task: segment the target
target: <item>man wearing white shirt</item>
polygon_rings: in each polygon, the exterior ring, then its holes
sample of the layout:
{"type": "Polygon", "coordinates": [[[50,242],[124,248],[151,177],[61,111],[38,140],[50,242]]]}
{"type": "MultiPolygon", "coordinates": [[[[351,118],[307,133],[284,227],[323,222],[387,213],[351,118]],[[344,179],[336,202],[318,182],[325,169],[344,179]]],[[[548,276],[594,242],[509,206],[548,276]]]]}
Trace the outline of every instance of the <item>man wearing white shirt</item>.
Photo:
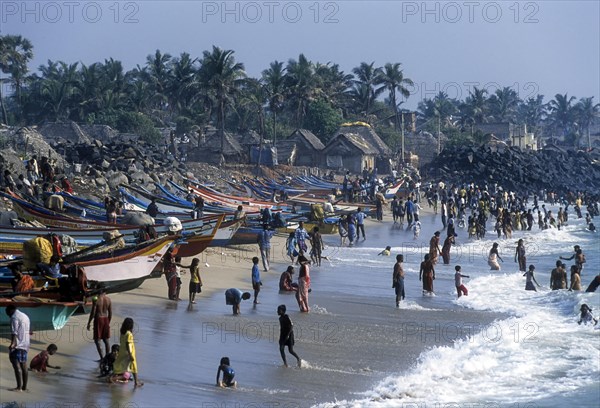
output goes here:
{"type": "Polygon", "coordinates": [[[27,361],[27,355],[30,345],[30,321],[28,316],[16,309],[15,305],[8,305],[5,310],[10,319],[11,325],[11,342],[9,346],[9,358],[13,367],[17,383],[17,387],[13,391],[21,392],[27,390],[28,374],[26,365],[27,361]]]}

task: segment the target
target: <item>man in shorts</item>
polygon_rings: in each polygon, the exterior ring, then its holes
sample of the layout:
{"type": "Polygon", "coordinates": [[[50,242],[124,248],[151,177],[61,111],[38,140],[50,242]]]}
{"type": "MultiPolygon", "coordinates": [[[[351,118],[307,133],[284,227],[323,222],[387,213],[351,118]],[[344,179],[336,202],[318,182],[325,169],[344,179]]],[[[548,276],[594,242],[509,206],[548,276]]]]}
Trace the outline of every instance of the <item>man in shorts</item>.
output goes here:
{"type": "Polygon", "coordinates": [[[93,303],[87,326],[87,330],[90,330],[92,321],[93,319],[93,339],[100,357],[100,362],[104,356],[100,343],[101,339],[104,343],[105,347],[105,354],[109,354],[110,347],[109,343],[110,335],[110,324],[112,317],[112,311],[111,300],[106,295],[104,287],[93,303]]]}
{"type": "Polygon", "coordinates": [[[15,305],[8,305],[5,311],[10,319],[11,327],[11,342],[8,348],[9,352],[9,358],[14,370],[17,386],[13,391],[21,392],[27,390],[28,374],[26,365],[27,361],[27,355],[30,345],[30,319],[26,314],[16,309],[15,305]]]}

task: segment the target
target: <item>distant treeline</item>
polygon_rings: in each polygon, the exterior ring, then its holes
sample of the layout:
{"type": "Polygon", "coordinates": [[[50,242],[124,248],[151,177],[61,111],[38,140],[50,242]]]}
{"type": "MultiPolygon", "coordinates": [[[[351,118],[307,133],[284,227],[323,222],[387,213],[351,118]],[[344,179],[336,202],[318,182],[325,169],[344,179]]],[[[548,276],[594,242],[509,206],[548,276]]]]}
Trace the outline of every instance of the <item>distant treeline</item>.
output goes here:
{"type": "MultiPolygon", "coordinates": [[[[20,36],[0,36],[0,67],[12,89],[11,95],[2,95],[0,86],[1,122],[12,125],[27,125],[50,121],[72,120],[80,123],[105,124],[124,132],[137,133],[149,140],[159,140],[158,128],[171,127],[179,134],[201,130],[206,124],[213,124],[221,132],[244,132],[253,129],[266,139],[284,139],[296,128],[308,128],[326,143],[341,123],[348,121],[364,121],[374,126],[378,134],[394,149],[398,147],[402,123],[406,123],[401,106],[415,88],[412,80],[405,77],[402,64],[395,62],[378,66],[373,62],[362,62],[349,73],[342,72],[338,64],[313,62],[303,54],[286,62],[272,61],[259,78],[248,77],[244,70],[244,64],[236,61],[233,50],[224,50],[215,46],[198,57],[183,53],[176,57],[158,50],[146,58],[145,64],[125,72],[121,62],[112,58],[86,66],[78,62],[49,61],[34,73],[29,73],[28,64],[33,57],[33,47],[30,41],[20,36]]],[[[569,146],[586,145],[590,124],[599,111],[600,104],[594,104],[593,97],[579,99],[559,94],[545,104],[543,94],[523,100],[513,88],[505,87],[490,93],[484,88],[472,87],[463,101],[452,98],[443,92],[419,102],[417,113],[417,131],[443,132],[451,145],[478,141],[482,134],[474,130],[478,124],[500,122],[524,124],[538,136],[561,138],[569,146]]]]}

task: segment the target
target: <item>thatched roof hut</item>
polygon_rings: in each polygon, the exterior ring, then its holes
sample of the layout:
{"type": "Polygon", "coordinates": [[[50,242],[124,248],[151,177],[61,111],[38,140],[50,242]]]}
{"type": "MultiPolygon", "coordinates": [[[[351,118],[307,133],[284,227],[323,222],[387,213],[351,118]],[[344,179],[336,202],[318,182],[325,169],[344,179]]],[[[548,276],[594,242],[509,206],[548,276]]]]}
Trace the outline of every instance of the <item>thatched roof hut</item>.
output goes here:
{"type": "Polygon", "coordinates": [[[223,151],[221,151],[221,138],[216,128],[212,127],[207,127],[199,142],[197,147],[191,148],[188,152],[188,161],[203,162],[212,164],[233,163],[247,163],[248,153],[240,144],[237,137],[228,132],[224,132],[224,138],[223,151]]]}
{"type": "Polygon", "coordinates": [[[300,166],[309,166],[313,167],[321,165],[321,153],[325,147],[318,137],[308,130],[304,129],[297,129],[290,135],[286,141],[295,143],[296,147],[296,156],[294,164],[300,166]]]}
{"type": "Polygon", "coordinates": [[[393,155],[392,151],[369,124],[362,122],[353,122],[351,123],[345,123],[341,125],[335,135],[350,133],[359,135],[369,144],[376,149],[378,154],[385,157],[389,157],[393,155]]]}
{"type": "Polygon", "coordinates": [[[371,168],[375,167],[375,159],[379,154],[379,150],[374,147],[361,136],[357,134],[349,133],[340,133],[332,138],[322,152],[325,159],[325,163],[326,167],[340,170],[345,169],[355,173],[360,173],[363,168],[371,168]]]}

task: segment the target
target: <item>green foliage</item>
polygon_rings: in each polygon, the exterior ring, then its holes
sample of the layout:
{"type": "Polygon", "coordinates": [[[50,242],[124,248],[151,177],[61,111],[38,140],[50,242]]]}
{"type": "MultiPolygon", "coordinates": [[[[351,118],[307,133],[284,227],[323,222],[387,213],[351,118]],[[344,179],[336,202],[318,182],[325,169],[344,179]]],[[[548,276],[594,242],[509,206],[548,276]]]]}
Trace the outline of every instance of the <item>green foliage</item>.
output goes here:
{"type": "Polygon", "coordinates": [[[109,111],[100,113],[99,115],[88,115],[87,121],[93,120],[92,124],[100,124],[107,125],[121,132],[134,134],[138,135],[141,139],[150,143],[155,143],[159,142],[161,138],[161,134],[155,126],[151,119],[145,114],[139,112],[117,111],[111,110],[109,111]]]}
{"type": "Polygon", "coordinates": [[[191,132],[192,128],[195,124],[193,120],[187,117],[183,116],[178,116],[175,121],[176,125],[176,129],[175,131],[177,135],[182,135],[188,133],[188,134],[191,132]]]}
{"type": "Polygon", "coordinates": [[[389,146],[392,151],[399,151],[401,148],[401,131],[396,131],[393,127],[387,126],[383,126],[381,127],[377,127],[375,130],[385,143],[389,146]]]}
{"type": "Polygon", "coordinates": [[[118,117],[117,129],[123,132],[127,132],[137,134],[142,139],[150,143],[155,143],[159,142],[161,138],[161,133],[155,128],[151,119],[143,113],[135,112],[124,112],[118,117]]]}
{"type": "Polygon", "coordinates": [[[319,98],[318,100],[309,102],[305,122],[305,128],[311,131],[325,144],[333,134],[339,127],[343,120],[341,113],[332,106],[329,102],[319,98]]]}
{"type": "Polygon", "coordinates": [[[445,143],[445,147],[453,147],[451,148],[458,147],[468,145],[473,145],[473,140],[471,137],[470,133],[465,132],[461,132],[458,128],[449,128],[444,130],[444,134],[446,135],[447,139],[445,143]]]}

